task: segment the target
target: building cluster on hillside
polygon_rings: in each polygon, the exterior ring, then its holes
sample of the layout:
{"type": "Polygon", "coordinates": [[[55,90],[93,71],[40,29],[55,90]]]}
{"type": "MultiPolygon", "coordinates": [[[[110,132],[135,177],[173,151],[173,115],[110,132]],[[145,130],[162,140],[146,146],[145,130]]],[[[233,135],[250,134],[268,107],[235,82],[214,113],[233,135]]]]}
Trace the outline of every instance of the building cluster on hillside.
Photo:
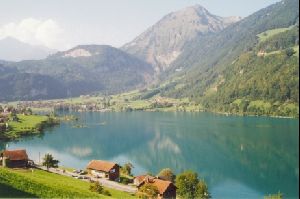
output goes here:
{"type": "Polygon", "coordinates": [[[61,111],[77,111],[81,112],[84,111],[88,111],[101,112],[108,111],[107,107],[108,106],[103,103],[97,102],[90,101],[92,102],[84,102],[72,103],[66,102],[62,100],[57,100],[53,101],[27,101],[21,102],[17,105],[20,106],[29,107],[37,109],[51,109],[61,111]]]}
{"type": "MultiPolygon", "coordinates": [[[[88,163],[86,168],[88,175],[96,179],[101,178],[106,179],[111,181],[120,182],[120,168],[119,164],[111,162],[100,160],[93,160],[88,163]]],[[[134,177],[133,186],[137,186],[138,190],[145,185],[149,184],[153,186],[158,190],[158,194],[157,198],[176,198],[176,187],[173,182],[161,179],[158,177],[151,176],[146,174],[147,175],[142,175],[134,177]]],[[[30,160],[25,149],[21,150],[4,150],[1,154],[0,159],[2,167],[15,168],[26,168],[34,165],[34,161],[30,160]]]]}

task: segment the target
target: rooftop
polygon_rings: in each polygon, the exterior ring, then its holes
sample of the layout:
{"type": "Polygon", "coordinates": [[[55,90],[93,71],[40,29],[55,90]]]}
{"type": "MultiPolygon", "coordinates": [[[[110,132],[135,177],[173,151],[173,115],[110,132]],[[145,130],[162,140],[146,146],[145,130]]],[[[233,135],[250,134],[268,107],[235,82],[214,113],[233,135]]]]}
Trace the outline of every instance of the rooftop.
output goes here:
{"type": "Polygon", "coordinates": [[[109,172],[114,166],[115,168],[116,163],[110,162],[99,160],[92,160],[92,162],[91,160],[87,166],[87,169],[91,169],[100,171],[109,172]]]}
{"type": "Polygon", "coordinates": [[[14,160],[12,161],[21,160],[28,160],[28,156],[26,152],[26,150],[6,150],[3,152],[3,156],[9,158],[9,160],[14,160]]]}

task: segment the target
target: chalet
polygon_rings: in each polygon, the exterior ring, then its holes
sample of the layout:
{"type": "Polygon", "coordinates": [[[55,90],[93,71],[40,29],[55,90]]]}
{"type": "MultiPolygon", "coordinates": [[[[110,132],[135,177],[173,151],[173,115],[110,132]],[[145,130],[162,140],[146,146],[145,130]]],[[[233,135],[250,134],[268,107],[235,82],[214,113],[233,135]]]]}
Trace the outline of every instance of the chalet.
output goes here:
{"type": "Polygon", "coordinates": [[[120,176],[119,171],[120,167],[118,164],[110,162],[99,160],[91,160],[87,166],[87,170],[88,170],[90,174],[96,177],[108,178],[109,180],[118,181],[120,176]]]}
{"type": "Polygon", "coordinates": [[[156,187],[158,187],[157,188],[159,192],[158,198],[176,198],[176,187],[172,182],[159,179],[155,177],[147,175],[143,175],[135,177],[134,182],[135,185],[139,188],[143,185],[147,183],[148,183],[156,187]]]}
{"type": "Polygon", "coordinates": [[[28,166],[28,160],[29,162],[28,156],[26,152],[26,150],[5,150],[1,156],[2,162],[2,166],[6,166],[12,168],[23,168],[28,166]]]}

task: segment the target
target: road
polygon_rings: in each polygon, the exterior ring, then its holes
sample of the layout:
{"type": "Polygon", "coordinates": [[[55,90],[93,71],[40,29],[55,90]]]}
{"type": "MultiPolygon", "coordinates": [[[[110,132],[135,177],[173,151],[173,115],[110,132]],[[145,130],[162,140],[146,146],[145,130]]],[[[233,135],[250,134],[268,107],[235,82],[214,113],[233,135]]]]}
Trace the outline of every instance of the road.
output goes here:
{"type": "MultiPolygon", "coordinates": [[[[90,178],[88,179],[77,179],[89,182],[90,180],[95,181],[99,181],[99,183],[105,187],[114,189],[125,192],[131,193],[135,193],[137,192],[137,188],[133,186],[128,185],[124,185],[107,179],[101,178],[95,178],[89,175],[79,175],[79,174],[63,170],[64,169],[54,168],[49,168],[49,170],[47,171],[61,175],[63,175],[68,177],[81,176],[85,176],[90,178]]],[[[44,170],[47,170],[47,168],[43,166],[36,165],[36,169],[37,168],[44,170]]]]}

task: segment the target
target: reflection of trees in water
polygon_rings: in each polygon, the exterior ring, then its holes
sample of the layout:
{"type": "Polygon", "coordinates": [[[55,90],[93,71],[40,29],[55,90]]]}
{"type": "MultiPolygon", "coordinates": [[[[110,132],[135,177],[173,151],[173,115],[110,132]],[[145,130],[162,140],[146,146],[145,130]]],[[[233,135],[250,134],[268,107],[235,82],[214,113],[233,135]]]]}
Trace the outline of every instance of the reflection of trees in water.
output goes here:
{"type": "Polygon", "coordinates": [[[161,168],[170,167],[177,172],[180,172],[187,169],[191,169],[196,171],[208,181],[210,185],[217,184],[227,179],[234,179],[252,188],[259,190],[263,193],[273,193],[279,190],[291,196],[296,196],[298,193],[299,175],[298,170],[299,164],[298,155],[298,139],[292,139],[295,135],[293,130],[283,135],[279,135],[275,132],[255,131],[258,129],[252,129],[253,133],[240,131],[225,133],[224,129],[216,131],[206,132],[202,132],[201,135],[194,133],[183,133],[178,130],[172,133],[161,133],[160,129],[155,129],[155,136],[146,145],[131,152],[129,156],[137,162],[153,173],[157,173],[161,168]],[[289,137],[283,143],[281,137],[289,137]],[[143,155],[139,154],[143,150],[143,155]]]}
{"type": "Polygon", "coordinates": [[[0,142],[0,151],[5,149],[6,147],[7,142],[1,141],[0,142]]]}

